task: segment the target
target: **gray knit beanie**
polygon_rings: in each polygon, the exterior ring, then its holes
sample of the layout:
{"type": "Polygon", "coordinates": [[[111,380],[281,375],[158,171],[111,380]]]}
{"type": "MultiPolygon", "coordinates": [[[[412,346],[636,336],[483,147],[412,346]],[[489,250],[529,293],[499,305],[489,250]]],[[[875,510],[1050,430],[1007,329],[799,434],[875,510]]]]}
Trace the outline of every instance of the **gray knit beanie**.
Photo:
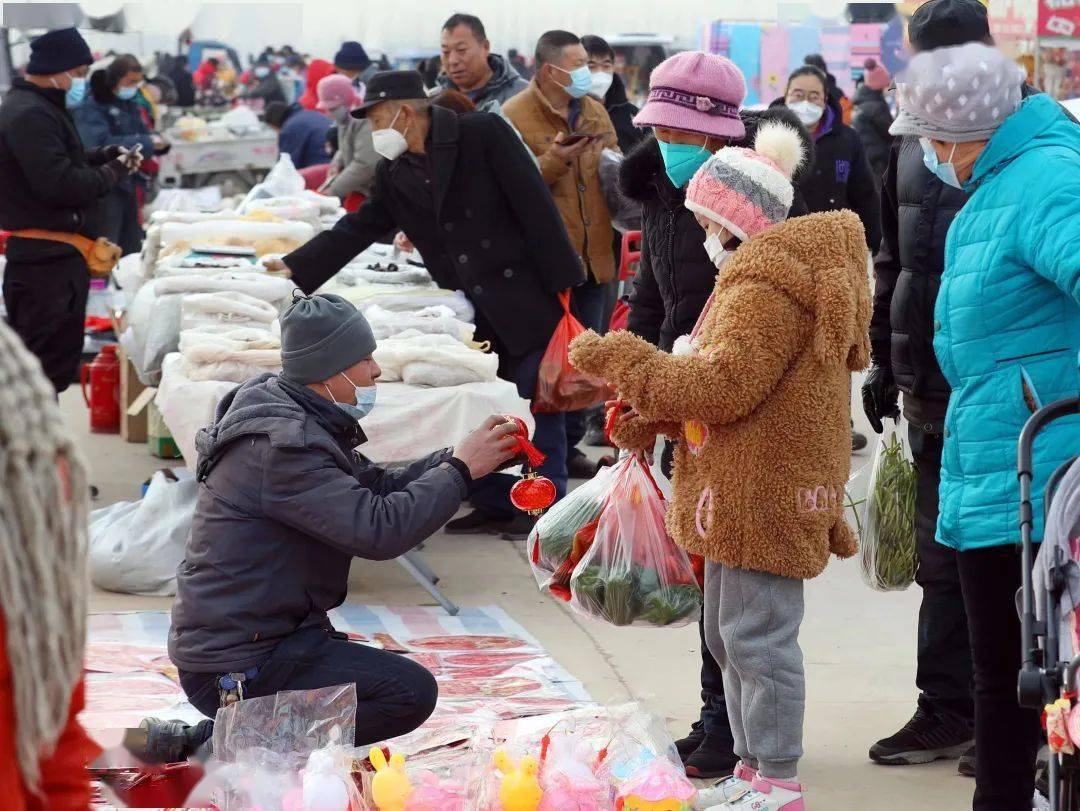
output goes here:
{"type": "Polygon", "coordinates": [[[1025,72],[1001,51],[981,43],[969,43],[958,46],[940,48],[917,54],[897,81],[900,113],[888,131],[893,135],[913,135],[955,143],[988,140],[1006,119],[1020,107],[1025,72]]]}
{"type": "Polygon", "coordinates": [[[374,335],[366,319],[351,303],[339,296],[330,294],[321,294],[308,297],[298,297],[281,317],[282,375],[289,380],[304,385],[327,380],[371,355],[377,346],[374,335]]]}

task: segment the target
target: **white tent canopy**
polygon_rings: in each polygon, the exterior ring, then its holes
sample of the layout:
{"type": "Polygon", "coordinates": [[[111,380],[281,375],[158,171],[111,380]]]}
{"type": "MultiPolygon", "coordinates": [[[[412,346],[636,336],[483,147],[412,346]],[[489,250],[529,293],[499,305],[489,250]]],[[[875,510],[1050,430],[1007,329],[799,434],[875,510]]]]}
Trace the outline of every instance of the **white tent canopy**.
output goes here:
{"type": "Polygon", "coordinates": [[[410,0],[394,3],[373,0],[299,0],[279,2],[260,0],[151,0],[144,2],[119,2],[115,0],[87,0],[80,4],[86,15],[98,17],[124,10],[129,32],[138,33],[144,55],[154,50],[174,51],[178,34],[189,28],[196,39],[218,39],[234,47],[243,56],[261,51],[266,45],[290,44],[299,51],[329,58],[344,39],[358,39],[371,53],[437,50],[440,24],[454,12],[464,11],[478,15],[484,22],[496,53],[513,48],[528,54],[542,31],[557,28],[604,35],[633,32],[648,32],[672,36],[677,47],[692,48],[698,45],[703,24],[716,19],[782,20],[791,23],[812,13],[825,17],[837,16],[846,4],[832,0],[809,0],[802,2],[723,0],[587,0],[547,0],[538,4],[517,0],[410,0]]]}

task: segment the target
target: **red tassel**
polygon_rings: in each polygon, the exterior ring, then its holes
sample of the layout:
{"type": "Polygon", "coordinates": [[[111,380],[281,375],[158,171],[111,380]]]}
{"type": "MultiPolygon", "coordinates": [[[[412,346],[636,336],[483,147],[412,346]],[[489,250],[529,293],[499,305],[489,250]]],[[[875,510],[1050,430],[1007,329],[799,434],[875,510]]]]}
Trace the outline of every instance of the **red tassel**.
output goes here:
{"type": "Polygon", "coordinates": [[[508,416],[512,420],[518,425],[519,429],[517,437],[518,453],[525,455],[529,467],[535,469],[542,465],[546,457],[530,440],[527,426],[521,418],[514,416],[508,416]]]}

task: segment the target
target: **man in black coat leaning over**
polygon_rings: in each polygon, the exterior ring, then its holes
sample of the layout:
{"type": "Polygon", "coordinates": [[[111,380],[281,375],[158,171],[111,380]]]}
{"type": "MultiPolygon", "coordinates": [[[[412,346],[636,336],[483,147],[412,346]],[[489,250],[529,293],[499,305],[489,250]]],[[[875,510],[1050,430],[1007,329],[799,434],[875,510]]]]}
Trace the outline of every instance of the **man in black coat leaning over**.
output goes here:
{"type": "MultiPolygon", "coordinates": [[[[478,335],[492,340],[523,398],[532,399],[541,356],[563,313],[556,294],[585,281],[583,263],[572,247],[548,190],[519,138],[499,116],[480,112],[462,116],[428,103],[418,71],[393,71],[375,75],[368,87],[365,103],[352,114],[370,119],[377,151],[385,158],[377,165],[373,193],[358,210],[283,259],[294,280],[306,293],[318,288],[359,252],[394,230],[403,230],[420,252],[433,279],[443,288],[463,291],[477,308],[478,335]]],[[[478,484],[471,497],[475,512],[447,526],[458,533],[487,531],[523,537],[533,522],[509,505],[510,476],[493,476],[478,484]]],[[[554,482],[560,497],[565,491],[567,475],[564,414],[536,414],[535,443],[548,457],[540,471],[554,482]]]]}
{"type": "MultiPolygon", "coordinates": [[[[898,389],[904,392],[903,409],[909,424],[909,441],[916,468],[916,527],[919,564],[915,580],[924,591],[918,620],[916,684],[920,692],[916,713],[899,732],[874,744],[869,755],[876,762],[893,765],[917,764],[961,755],[960,772],[974,774],[973,734],[972,659],[955,552],[935,541],[944,421],[950,393],[933,351],[934,309],[944,265],[945,240],[950,224],[967,199],[965,193],[942,182],[925,167],[919,139],[906,137],[894,141],[882,188],[882,243],[875,260],[874,308],[870,330],[872,365],[862,391],[865,412],[875,430],[881,433],[885,418],[898,416],[898,389]]],[[[908,29],[912,48],[918,52],[976,41],[991,43],[986,8],[977,0],[931,0],[915,11],[908,29]]]]}
{"type": "Polygon", "coordinates": [[[102,198],[127,174],[116,145],[85,152],[66,105],[81,100],[92,55],[83,37],[73,28],[53,30],[32,41],[26,79],[16,78],[0,109],[0,228],[16,232],[7,243],[3,292],[9,323],[38,360],[58,393],[66,389],[75,378],[84,342],[84,325],[90,278],[86,260],[76,247],[61,241],[19,237],[17,231],[38,229],[95,239],[103,234],[102,198]]]}

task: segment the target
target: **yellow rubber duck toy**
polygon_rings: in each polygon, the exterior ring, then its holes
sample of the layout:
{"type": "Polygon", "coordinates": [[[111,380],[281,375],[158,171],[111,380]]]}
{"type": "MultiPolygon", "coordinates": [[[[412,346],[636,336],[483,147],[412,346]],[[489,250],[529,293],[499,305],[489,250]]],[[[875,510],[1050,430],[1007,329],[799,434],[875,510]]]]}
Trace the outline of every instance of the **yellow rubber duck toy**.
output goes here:
{"type": "Polygon", "coordinates": [[[543,792],[537,776],[538,766],[536,758],[532,756],[526,756],[517,764],[513,764],[503,750],[497,750],[494,755],[494,763],[503,776],[500,792],[500,801],[502,805],[502,811],[537,811],[543,798],[543,792]]]}
{"type": "Polygon", "coordinates": [[[404,811],[407,801],[413,790],[411,783],[405,772],[405,757],[399,753],[393,755],[388,764],[381,749],[374,747],[369,751],[369,759],[377,771],[372,780],[372,799],[378,811],[404,811]]]}

